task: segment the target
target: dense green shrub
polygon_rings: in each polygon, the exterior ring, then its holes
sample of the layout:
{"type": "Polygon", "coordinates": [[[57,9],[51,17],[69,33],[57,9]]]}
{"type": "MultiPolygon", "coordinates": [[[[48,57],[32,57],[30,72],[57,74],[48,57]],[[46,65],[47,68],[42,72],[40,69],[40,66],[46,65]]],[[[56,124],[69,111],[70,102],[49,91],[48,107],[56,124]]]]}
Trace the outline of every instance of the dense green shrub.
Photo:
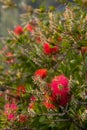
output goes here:
{"type": "Polygon", "coordinates": [[[1,102],[0,117],[0,128],[4,130],[10,129],[15,130],[19,129],[20,130],[55,130],[87,130],[87,28],[87,15],[85,6],[80,6],[80,2],[79,5],[74,5],[70,4],[66,6],[64,12],[56,12],[52,8],[46,11],[42,8],[34,10],[23,15],[22,14],[23,21],[23,25],[18,25],[13,31],[9,31],[9,37],[3,41],[4,45],[0,53],[1,60],[0,71],[1,71],[0,76],[0,84],[4,90],[0,97],[1,102]]]}

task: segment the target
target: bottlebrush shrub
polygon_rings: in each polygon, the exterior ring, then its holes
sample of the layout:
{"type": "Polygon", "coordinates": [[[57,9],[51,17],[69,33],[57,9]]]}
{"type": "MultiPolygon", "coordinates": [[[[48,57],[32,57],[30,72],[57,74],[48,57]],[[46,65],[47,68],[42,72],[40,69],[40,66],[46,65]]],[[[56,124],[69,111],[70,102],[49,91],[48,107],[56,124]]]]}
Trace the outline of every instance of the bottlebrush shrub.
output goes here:
{"type": "Polygon", "coordinates": [[[87,14],[86,10],[76,5],[72,8],[72,5],[66,6],[64,11],[57,14],[57,12],[47,11],[48,12],[43,11],[43,12],[35,10],[31,17],[31,14],[26,15],[30,21],[26,21],[22,24],[25,26],[21,27],[20,25],[14,30],[10,32],[9,37],[6,41],[4,41],[5,46],[3,48],[0,52],[0,62],[1,60],[0,69],[0,86],[5,89],[3,93],[3,97],[0,96],[0,101],[1,105],[0,110],[0,127],[2,130],[7,129],[18,130],[16,129],[24,130],[28,129],[35,130],[50,130],[50,129],[54,130],[58,129],[59,130],[87,130],[87,32],[86,28],[87,22],[87,14]],[[9,63],[6,62],[9,60],[9,63]]]}

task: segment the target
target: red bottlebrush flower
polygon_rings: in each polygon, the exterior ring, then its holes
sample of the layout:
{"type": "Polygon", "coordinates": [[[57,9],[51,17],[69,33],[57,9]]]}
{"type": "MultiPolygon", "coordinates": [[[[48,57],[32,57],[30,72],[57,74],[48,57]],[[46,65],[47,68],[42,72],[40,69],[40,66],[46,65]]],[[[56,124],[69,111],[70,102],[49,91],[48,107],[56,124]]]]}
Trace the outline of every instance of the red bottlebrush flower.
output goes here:
{"type": "Polygon", "coordinates": [[[70,91],[70,88],[67,86],[69,86],[69,82],[68,78],[63,75],[59,75],[61,76],[56,76],[52,81],[51,85],[52,95],[56,100],[58,100],[60,105],[64,105],[63,104],[65,105],[67,102],[68,101],[67,98],[70,91]]]}
{"type": "Polygon", "coordinates": [[[7,103],[6,105],[5,103],[4,112],[5,116],[6,115],[8,120],[12,121],[16,119],[15,114],[18,108],[18,107],[15,103],[9,104],[11,103],[7,103]]]}
{"type": "Polygon", "coordinates": [[[10,111],[8,110],[13,111],[17,111],[18,108],[17,104],[13,103],[11,104],[7,103],[6,105],[5,103],[5,111],[10,111]]]}
{"type": "Polygon", "coordinates": [[[6,104],[5,105],[5,110],[11,109],[10,108],[10,104],[8,103],[6,104]]]}
{"type": "Polygon", "coordinates": [[[20,115],[19,118],[19,122],[23,123],[27,121],[27,116],[25,115],[20,115]]]}
{"type": "Polygon", "coordinates": [[[36,97],[35,96],[31,96],[30,101],[36,101],[36,97]]]}
{"type": "Polygon", "coordinates": [[[14,33],[17,35],[19,35],[23,33],[23,28],[19,25],[14,29],[14,33]]]}
{"type": "Polygon", "coordinates": [[[52,95],[61,97],[62,96],[66,96],[67,94],[67,92],[68,94],[70,90],[67,86],[66,88],[63,86],[61,86],[57,84],[56,84],[52,86],[52,95]]]}
{"type": "Polygon", "coordinates": [[[51,53],[55,53],[58,52],[58,46],[53,46],[55,47],[51,48],[51,53]]]}
{"type": "Polygon", "coordinates": [[[31,26],[33,25],[28,24],[27,26],[27,30],[31,32],[35,29],[31,26]]]}
{"type": "Polygon", "coordinates": [[[25,87],[21,85],[22,86],[18,86],[17,89],[17,95],[20,96],[21,94],[25,94],[26,92],[26,91],[25,87]]]}
{"type": "Polygon", "coordinates": [[[7,115],[8,120],[10,121],[14,121],[16,118],[15,114],[13,113],[9,113],[11,114],[7,115]]]}
{"type": "Polygon", "coordinates": [[[44,53],[48,55],[58,52],[58,46],[55,46],[51,48],[49,43],[44,43],[43,50],[44,48],[44,53]]]}
{"type": "Polygon", "coordinates": [[[43,50],[44,48],[44,53],[48,55],[52,54],[51,53],[51,49],[49,43],[44,43],[43,50]]]}
{"type": "Polygon", "coordinates": [[[15,103],[11,103],[13,104],[10,104],[10,109],[14,111],[17,111],[18,107],[15,103]]]}
{"type": "Polygon", "coordinates": [[[36,71],[35,74],[36,77],[45,78],[47,75],[47,69],[40,69],[36,71]]]}
{"type": "Polygon", "coordinates": [[[46,92],[44,96],[45,97],[45,101],[55,102],[55,98],[53,96],[49,96],[47,92],[46,92]]]}
{"type": "Polygon", "coordinates": [[[81,47],[81,52],[83,55],[87,53],[87,46],[83,46],[85,47],[81,47]]]}
{"type": "Polygon", "coordinates": [[[62,106],[67,106],[65,105],[69,102],[70,98],[68,94],[66,96],[62,96],[59,100],[59,105],[62,106]]]}
{"type": "Polygon", "coordinates": [[[43,103],[47,109],[55,109],[56,108],[53,104],[48,102],[49,101],[44,101],[43,103]]]}
{"type": "Polygon", "coordinates": [[[60,35],[58,38],[59,43],[60,42],[62,41],[62,37],[60,35]]]}
{"type": "Polygon", "coordinates": [[[62,85],[60,86],[68,87],[69,83],[69,79],[63,75],[59,75],[61,76],[57,76],[52,80],[52,84],[57,83],[57,85],[62,85]]]}

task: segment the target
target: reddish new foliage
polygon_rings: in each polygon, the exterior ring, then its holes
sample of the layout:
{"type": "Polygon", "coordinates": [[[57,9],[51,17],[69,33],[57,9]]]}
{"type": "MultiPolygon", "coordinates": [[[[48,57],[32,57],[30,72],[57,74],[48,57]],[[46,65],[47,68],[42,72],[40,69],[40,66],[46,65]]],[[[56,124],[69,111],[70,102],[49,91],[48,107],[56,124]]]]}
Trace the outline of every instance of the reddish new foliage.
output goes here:
{"type": "Polygon", "coordinates": [[[6,55],[6,59],[7,57],[6,63],[10,64],[14,63],[15,59],[14,60],[14,56],[12,52],[7,52],[6,55]]]}
{"type": "Polygon", "coordinates": [[[31,96],[30,101],[34,102],[36,99],[36,97],[35,96],[31,96]]]}
{"type": "Polygon", "coordinates": [[[26,115],[22,115],[22,113],[19,117],[19,122],[23,123],[27,121],[27,116],[26,115]]]}
{"type": "Polygon", "coordinates": [[[81,47],[81,52],[83,55],[87,53],[87,46],[83,46],[85,47],[81,47]]]}
{"type": "Polygon", "coordinates": [[[60,35],[58,38],[59,43],[60,42],[62,41],[62,37],[60,35]]]}
{"type": "Polygon", "coordinates": [[[51,53],[55,53],[58,52],[58,46],[53,46],[55,47],[51,48],[51,53]]]}
{"type": "Polygon", "coordinates": [[[7,59],[6,62],[7,63],[10,65],[10,64],[14,63],[14,59],[12,57],[11,59],[7,59]]]}
{"type": "Polygon", "coordinates": [[[41,44],[41,39],[38,35],[38,37],[36,37],[36,42],[39,44],[41,44]]]}
{"type": "Polygon", "coordinates": [[[14,33],[17,35],[19,35],[23,33],[23,28],[19,25],[14,29],[14,33]]]}
{"type": "Polygon", "coordinates": [[[35,74],[36,77],[45,78],[47,75],[47,69],[40,69],[36,71],[35,74]]]}

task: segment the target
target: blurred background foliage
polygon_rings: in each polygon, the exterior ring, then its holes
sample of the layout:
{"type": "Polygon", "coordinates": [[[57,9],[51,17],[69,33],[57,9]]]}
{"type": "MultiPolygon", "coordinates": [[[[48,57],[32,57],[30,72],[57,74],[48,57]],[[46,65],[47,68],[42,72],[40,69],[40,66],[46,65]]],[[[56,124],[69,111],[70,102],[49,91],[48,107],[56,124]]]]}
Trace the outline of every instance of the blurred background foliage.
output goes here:
{"type": "Polygon", "coordinates": [[[12,28],[20,23],[21,23],[20,16],[20,14],[25,12],[25,9],[23,8],[25,4],[28,5],[30,5],[34,8],[39,8],[37,7],[44,5],[42,6],[48,7],[49,5],[54,6],[58,7],[56,6],[58,6],[58,2],[53,0],[41,1],[43,0],[35,0],[37,1],[33,0],[14,0],[14,1],[16,5],[15,7],[6,8],[4,4],[3,7],[1,2],[0,5],[0,36],[7,36],[7,31],[8,29],[12,29],[12,28]]]}
{"type": "Polygon", "coordinates": [[[42,7],[40,8],[46,8],[46,9],[50,7],[52,10],[54,6],[58,12],[59,11],[64,10],[65,5],[66,5],[73,2],[74,5],[74,2],[86,7],[87,7],[87,0],[0,0],[0,37],[1,37],[5,36],[4,37],[8,35],[8,31],[9,29],[13,29],[16,25],[21,24],[20,14],[25,13],[26,11],[26,4],[27,6],[31,6],[35,9],[36,8],[42,7]]]}
{"type": "Polygon", "coordinates": [[[52,8],[53,6],[59,10],[59,11],[64,9],[64,3],[66,2],[70,2],[68,1],[72,2],[74,0],[12,0],[14,1],[10,0],[0,0],[0,37],[5,36],[7,36],[8,32],[7,30],[10,29],[12,29],[17,25],[21,23],[20,16],[20,14],[25,12],[26,11],[24,7],[25,5],[29,5],[33,7],[34,8],[44,7],[46,8],[50,7],[52,8]],[[6,6],[9,5],[9,8],[6,6]],[[61,3],[62,1],[62,5],[61,3]]]}

